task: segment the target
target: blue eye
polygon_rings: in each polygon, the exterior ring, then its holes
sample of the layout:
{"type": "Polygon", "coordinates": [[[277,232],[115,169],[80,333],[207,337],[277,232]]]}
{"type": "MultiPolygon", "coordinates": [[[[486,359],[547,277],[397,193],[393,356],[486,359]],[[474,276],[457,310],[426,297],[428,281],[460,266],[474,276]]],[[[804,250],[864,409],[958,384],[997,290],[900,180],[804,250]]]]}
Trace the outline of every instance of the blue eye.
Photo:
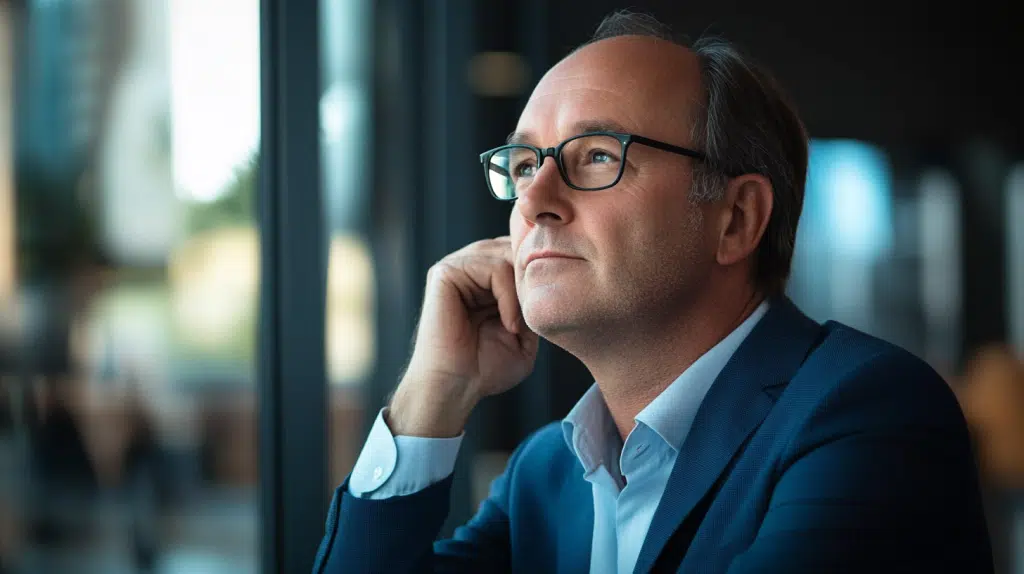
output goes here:
{"type": "Polygon", "coordinates": [[[531,163],[533,162],[523,162],[516,165],[512,172],[513,177],[519,178],[520,177],[530,177],[534,175],[536,170],[536,166],[531,163]]]}

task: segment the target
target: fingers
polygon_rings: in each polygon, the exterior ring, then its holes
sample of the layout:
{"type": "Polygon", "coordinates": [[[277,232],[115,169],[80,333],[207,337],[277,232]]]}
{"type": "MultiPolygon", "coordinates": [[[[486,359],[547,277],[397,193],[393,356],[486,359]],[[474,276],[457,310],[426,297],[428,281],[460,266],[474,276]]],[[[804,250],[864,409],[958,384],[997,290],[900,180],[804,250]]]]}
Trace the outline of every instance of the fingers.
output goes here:
{"type": "Polygon", "coordinates": [[[521,321],[518,336],[520,344],[520,347],[524,355],[530,357],[535,357],[538,350],[540,337],[527,326],[526,327],[525,321],[521,321]]]}
{"type": "Polygon", "coordinates": [[[434,276],[458,290],[460,296],[468,311],[472,312],[485,307],[496,305],[503,325],[509,332],[518,334],[522,326],[522,322],[515,282],[510,239],[506,237],[479,241],[465,247],[444,258],[436,264],[434,276]]]}
{"type": "Polygon", "coordinates": [[[472,312],[483,308],[496,306],[502,322],[506,329],[517,334],[520,314],[518,297],[516,291],[513,267],[504,259],[484,256],[464,256],[452,260],[447,264],[451,267],[450,279],[454,287],[459,290],[468,311],[472,312]]]}
{"type": "Polygon", "coordinates": [[[512,333],[519,334],[520,320],[520,313],[518,297],[516,291],[514,274],[512,266],[506,263],[498,266],[491,275],[491,289],[497,302],[498,307],[502,322],[506,329],[512,333]]]}
{"type": "Polygon", "coordinates": [[[452,253],[449,257],[477,256],[498,257],[506,259],[511,265],[513,262],[513,255],[511,247],[511,241],[509,236],[496,237],[498,238],[480,240],[472,243],[452,253]]]}

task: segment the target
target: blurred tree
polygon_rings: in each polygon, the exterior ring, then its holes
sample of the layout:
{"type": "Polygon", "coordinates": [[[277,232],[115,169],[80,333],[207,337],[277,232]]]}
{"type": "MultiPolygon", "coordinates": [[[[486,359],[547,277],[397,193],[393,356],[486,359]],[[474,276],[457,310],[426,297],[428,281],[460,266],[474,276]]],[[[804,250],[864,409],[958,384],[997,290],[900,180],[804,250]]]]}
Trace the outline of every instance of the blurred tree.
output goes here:
{"type": "Polygon", "coordinates": [[[236,169],[235,178],[227,187],[222,195],[212,202],[194,204],[188,209],[187,224],[188,236],[194,236],[215,229],[231,225],[253,225],[254,219],[258,165],[258,154],[254,154],[250,159],[236,169]]]}
{"type": "Polygon", "coordinates": [[[96,211],[83,203],[77,189],[88,177],[80,170],[76,177],[59,176],[27,164],[18,165],[15,173],[17,236],[19,275],[25,283],[65,278],[81,265],[101,262],[104,258],[99,245],[96,211]]]}

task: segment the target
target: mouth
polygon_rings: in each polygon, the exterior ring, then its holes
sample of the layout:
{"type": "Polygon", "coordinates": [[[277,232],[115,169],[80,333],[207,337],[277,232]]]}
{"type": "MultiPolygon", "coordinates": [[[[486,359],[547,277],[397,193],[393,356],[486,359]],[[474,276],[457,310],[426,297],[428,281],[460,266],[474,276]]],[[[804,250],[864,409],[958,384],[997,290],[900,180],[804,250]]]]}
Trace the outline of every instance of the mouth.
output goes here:
{"type": "Polygon", "coordinates": [[[527,271],[531,268],[535,268],[539,270],[543,268],[548,268],[552,270],[562,267],[566,264],[579,261],[583,261],[583,257],[577,257],[561,253],[539,252],[529,255],[522,267],[523,272],[527,271]],[[534,265],[536,263],[541,266],[534,265]]]}
{"type": "Polygon", "coordinates": [[[530,254],[526,259],[524,266],[525,269],[527,267],[532,263],[536,261],[556,261],[581,260],[581,258],[566,254],[548,251],[538,251],[530,254]]]}

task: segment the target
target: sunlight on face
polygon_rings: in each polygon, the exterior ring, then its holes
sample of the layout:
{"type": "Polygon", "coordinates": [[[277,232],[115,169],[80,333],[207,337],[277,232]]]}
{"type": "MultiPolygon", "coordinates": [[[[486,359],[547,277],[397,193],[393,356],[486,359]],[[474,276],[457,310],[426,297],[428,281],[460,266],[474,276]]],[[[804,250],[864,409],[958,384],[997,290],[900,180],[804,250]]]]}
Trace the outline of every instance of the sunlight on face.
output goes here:
{"type": "MultiPolygon", "coordinates": [[[[658,315],[686,298],[681,296],[705,270],[707,257],[700,254],[699,215],[687,200],[692,159],[639,145],[632,145],[623,159],[602,150],[584,150],[574,157],[594,170],[608,162],[622,161],[622,178],[616,186],[602,191],[578,191],[567,186],[550,158],[539,166],[525,166],[520,173],[531,181],[521,192],[510,218],[510,231],[516,259],[516,279],[525,318],[532,329],[553,340],[592,335],[636,321],[657,320],[658,315]],[[539,254],[568,256],[534,258],[539,254]]],[[[553,146],[580,133],[580,126],[593,124],[612,125],[623,131],[683,146],[690,146],[690,111],[699,91],[699,65],[694,55],[681,47],[649,38],[624,37],[601,41],[581,49],[555,66],[538,84],[519,121],[516,134],[527,143],[542,147],[553,146]]],[[[571,180],[580,166],[566,168],[571,180]]]]}

